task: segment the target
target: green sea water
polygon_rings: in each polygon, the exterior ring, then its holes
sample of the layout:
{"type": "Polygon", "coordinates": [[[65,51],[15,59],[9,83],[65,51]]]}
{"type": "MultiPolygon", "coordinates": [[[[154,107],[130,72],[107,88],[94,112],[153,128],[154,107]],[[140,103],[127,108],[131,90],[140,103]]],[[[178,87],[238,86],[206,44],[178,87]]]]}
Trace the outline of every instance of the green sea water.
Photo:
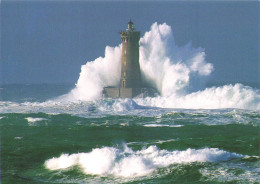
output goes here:
{"type": "MultiPolygon", "coordinates": [[[[216,110],[214,113],[188,112],[169,112],[163,115],[152,117],[144,117],[136,115],[108,115],[101,117],[82,117],[66,114],[62,114],[52,115],[44,113],[11,113],[1,114],[1,165],[2,183],[257,183],[259,180],[259,131],[260,133],[259,124],[260,114],[257,112],[239,111],[230,109],[220,113],[216,110]],[[61,154],[90,153],[94,150],[105,148],[114,148],[123,152],[125,145],[134,152],[154,146],[159,150],[176,151],[176,150],[185,152],[188,149],[199,150],[205,148],[216,148],[228,152],[220,157],[228,157],[228,154],[236,153],[241,155],[240,157],[217,161],[195,161],[179,163],[170,163],[166,166],[156,166],[151,173],[139,176],[127,177],[123,177],[111,174],[106,172],[100,175],[96,174],[92,175],[84,172],[78,165],[64,169],[51,170],[45,167],[46,160],[56,157],[60,157],[61,154]],[[216,118],[228,121],[226,124],[211,124],[206,122],[214,121],[213,113],[218,114],[216,118]],[[243,122],[236,121],[233,117],[238,115],[247,120],[243,122]]],[[[110,166],[113,168],[119,162],[115,161],[114,166],[110,166]]],[[[171,159],[165,157],[166,161],[171,159]]],[[[194,157],[201,156],[194,154],[194,157]]]]}
{"type": "MultiPolygon", "coordinates": [[[[45,96],[41,89],[31,95],[15,95],[15,92],[3,95],[0,104],[1,163],[1,183],[8,184],[73,183],[77,184],[90,183],[143,183],[147,184],[190,183],[260,183],[260,114],[259,110],[234,109],[181,109],[139,105],[135,99],[102,99],[89,102],[64,102],[52,100],[56,95],[67,89],[61,87],[59,92],[45,96]]],[[[27,90],[29,89],[17,87],[14,89],[27,90]]],[[[14,91],[12,86],[9,90],[14,91]]]]}

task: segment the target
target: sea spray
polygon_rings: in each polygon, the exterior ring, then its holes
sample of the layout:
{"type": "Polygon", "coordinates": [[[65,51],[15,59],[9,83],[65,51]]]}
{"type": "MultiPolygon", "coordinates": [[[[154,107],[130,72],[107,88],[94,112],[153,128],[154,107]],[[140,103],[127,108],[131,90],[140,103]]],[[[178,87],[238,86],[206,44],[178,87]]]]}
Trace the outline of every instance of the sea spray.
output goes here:
{"type": "Polygon", "coordinates": [[[145,108],[144,106],[165,108],[204,109],[235,108],[254,110],[260,110],[260,94],[259,90],[248,87],[242,84],[228,85],[217,87],[205,88],[205,83],[206,79],[212,72],[214,68],[211,63],[207,63],[205,59],[206,55],[203,48],[193,48],[191,43],[179,48],[175,43],[171,27],[165,23],[163,24],[154,23],[151,27],[150,31],[146,32],[140,40],[140,63],[142,78],[143,82],[155,88],[160,92],[160,96],[141,99],[125,100],[119,99],[115,99],[108,101],[102,99],[102,91],[105,86],[119,86],[120,80],[121,58],[121,45],[114,47],[105,47],[105,55],[83,65],[82,64],[80,75],[75,88],[69,93],[48,101],[41,103],[26,103],[20,104],[10,103],[7,107],[5,102],[1,107],[3,112],[8,112],[12,108],[23,112],[27,112],[26,105],[41,109],[46,107],[57,110],[57,113],[64,112],[64,105],[70,108],[65,110],[72,111],[82,112],[81,107],[88,109],[94,106],[94,109],[102,111],[117,112],[126,111],[123,109],[131,110],[145,108]]]}
{"type": "MultiPolygon", "coordinates": [[[[189,84],[190,86],[190,74],[194,77],[209,75],[213,69],[213,65],[205,61],[205,51],[201,48],[193,49],[190,44],[180,48],[175,44],[171,27],[166,24],[167,23],[161,24],[154,23],[151,27],[150,31],[145,33],[140,42],[140,65],[143,82],[157,89],[162,96],[168,96],[174,93],[182,93],[189,84]]],[[[93,61],[89,62],[82,66],[80,76],[76,85],[76,87],[70,94],[71,98],[77,100],[84,100],[88,101],[97,99],[102,96],[102,89],[107,86],[118,86],[120,81],[121,57],[121,45],[113,48],[111,47],[106,47],[105,52],[105,58],[100,57],[93,61]]]]}
{"type": "MultiPolygon", "coordinates": [[[[195,80],[191,80],[191,76],[194,78],[198,78],[209,75],[213,69],[213,65],[205,61],[205,54],[204,49],[200,48],[195,49],[191,47],[190,43],[183,47],[179,47],[175,44],[172,31],[170,26],[165,23],[161,24],[154,23],[151,27],[150,31],[145,33],[143,37],[140,41],[141,46],[140,49],[140,63],[141,69],[143,76],[144,81],[148,83],[152,86],[156,88],[160,92],[161,96],[169,96],[173,94],[183,94],[188,86],[195,86],[199,84],[190,84],[195,80]]],[[[200,81],[204,81],[202,77],[200,81]]]]}
{"type": "Polygon", "coordinates": [[[105,58],[100,57],[95,60],[91,62],[87,62],[84,66],[82,64],[80,76],[76,84],[76,88],[72,90],[69,96],[66,96],[75,100],[80,100],[89,101],[100,98],[103,88],[107,86],[116,86],[119,84],[120,78],[121,45],[115,47],[106,47],[105,52],[105,58]]]}
{"type": "MultiPolygon", "coordinates": [[[[142,78],[143,82],[155,88],[160,92],[160,96],[152,98],[138,99],[135,100],[138,104],[148,106],[168,108],[185,108],[194,109],[198,108],[205,109],[232,108],[236,108],[258,110],[260,109],[260,96],[259,91],[241,84],[227,85],[220,87],[205,88],[206,77],[211,74],[214,68],[211,63],[207,63],[205,59],[206,55],[203,48],[193,48],[191,43],[179,48],[175,43],[171,27],[165,23],[161,24],[155,23],[151,27],[150,31],[146,32],[140,40],[140,63],[142,78]]],[[[118,86],[120,81],[121,55],[121,45],[114,47],[106,47],[105,52],[105,58],[101,57],[82,66],[80,76],[75,88],[67,95],[63,96],[62,100],[77,101],[77,100],[92,101],[102,98],[102,88],[108,86],[118,86]]]]}

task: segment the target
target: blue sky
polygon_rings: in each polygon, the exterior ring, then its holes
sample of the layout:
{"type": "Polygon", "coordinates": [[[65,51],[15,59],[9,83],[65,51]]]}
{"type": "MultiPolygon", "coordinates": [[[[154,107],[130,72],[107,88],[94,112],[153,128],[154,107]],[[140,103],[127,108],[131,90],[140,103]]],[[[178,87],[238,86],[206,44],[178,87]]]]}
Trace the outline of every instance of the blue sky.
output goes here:
{"type": "Polygon", "coordinates": [[[96,58],[104,55],[105,46],[116,46],[121,42],[119,31],[124,30],[130,18],[134,21],[136,27],[143,34],[148,31],[153,22],[163,23],[165,22],[172,27],[176,44],[182,46],[191,41],[193,46],[205,48],[207,61],[214,64],[215,70],[209,79],[209,83],[256,83],[260,84],[259,33],[259,2],[250,2],[196,1],[165,1],[161,2],[153,1],[74,1],[2,1],[1,6],[1,56],[0,83],[8,84],[13,83],[76,83],[79,75],[81,65],[96,58]]]}

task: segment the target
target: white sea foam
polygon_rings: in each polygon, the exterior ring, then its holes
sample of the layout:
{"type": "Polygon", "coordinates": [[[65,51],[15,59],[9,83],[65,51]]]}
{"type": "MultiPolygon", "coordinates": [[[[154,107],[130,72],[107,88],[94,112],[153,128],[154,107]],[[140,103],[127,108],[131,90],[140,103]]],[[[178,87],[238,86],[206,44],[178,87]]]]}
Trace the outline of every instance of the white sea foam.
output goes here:
{"type": "Polygon", "coordinates": [[[128,142],[127,145],[144,145],[145,146],[154,145],[166,143],[173,142],[177,141],[179,139],[170,139],[166,140],[157,140],[150,142],[128,142]]]}
{"type": "Polygon", "coordinates": [[[28,118],[24,118],[30,123],[34,123],[39,121],[48,120],[44,118],[40,118],[26,117],[28,118]]]}
{"type": "Polygon", "coordinates": [[[179,139],[171,139],[167,140],[159,140],[154,143],[161,144],[170,142],[174,142],[179,139]]]}
{"type": "Polygon", "coordinates": [[[97,106],[100,111],[111,111],[111,110],[115,112],[119,112],[128,111],[136,109],[140,109],[141,107],[132,99],[116,99],[118,100],[102,101],[97,101],[96,104],[97,106]]]}
{"type": "Polygon", "coordinates": [[[93,149],[92,151],[87,153],[63,154],[59,157],[48,159],[45,163],[45,167],[51,170],[56,170],[69,169],[75,166],[79,166],[85,174],[97,175],[104,176],[111,175],[117,177],[136,177],[148,175],[154,171],[158,168],[166,167],[172,164],[179,164],[195,162],[216,162],[227,161],[233,158],[239,158],[243,157],[243,155],[232,153],[214,148],[206,148],[197,150],[193,149],[188,149],[184,151],[176,151],[160,150],[155,146],[150,146],[138,151],[134,151],[126,146],[122,150],[112,147],[106,147],[93,149]]]}
{"type": "Polygon", "coordinates": [[[220,87],[216,87],[208,88],[202,91],[195,92],[185,95],[181,95],[173,94],[169,96],[165,97],[161,96],[153,98],[139,99],[136,100],[138,104],[142,105],[146,105],[158,107],[169,108],[174,108],[197,109],[208,109],[231,108],[236,108],[245,109],[260,110],[260,98],[259,91],[254,90],[250,87],[243,86],[242,84],[238,84],[234,85],[227,85],[220,87]]]}
{"type": "Polygon", "coordinates": [[[259,183],[260,179],[259,172],[260,171],[259,167],[252,168],[252,167],[244,163],[233,163],[229,165],[228,164],[222,165],[213,166],[213,168],[207,168],[207,167],[200,169],[200,173],[209,180],[209,184],[211,180],[218,181],[222,183],[233,183],[238,181],[241,183],[259,183]]]}

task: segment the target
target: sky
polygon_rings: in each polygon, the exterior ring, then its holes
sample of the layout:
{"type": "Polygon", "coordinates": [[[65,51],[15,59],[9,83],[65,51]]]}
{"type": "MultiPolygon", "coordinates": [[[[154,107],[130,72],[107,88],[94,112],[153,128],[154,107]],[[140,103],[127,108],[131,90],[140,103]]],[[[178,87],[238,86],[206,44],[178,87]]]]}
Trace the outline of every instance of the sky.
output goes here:
{"type": "Polygon", "coordinates": [[[11,84],[76,83],[79,76],[81,65],[100,57],[104,57],[105,46],[118,46],[121,42],[119,31],[125,30],[129,19],[133,21],[137,30],[141,31],[141,37],[147,31],[154,22],[166,23],[172,27],[175,41],[178,46],[183,46],[190,42],[194,48],[201,47],[205,49],[206,60],[214,65],[214,71],[209,78],[208,83],[218,84],[237,83],[260,85],[260,48],[259,33],[260,29],[259,2],[227,1],[159,1],[43,1],[13,1],[1,0],[1,45],[0,84],[11,84]]]}

